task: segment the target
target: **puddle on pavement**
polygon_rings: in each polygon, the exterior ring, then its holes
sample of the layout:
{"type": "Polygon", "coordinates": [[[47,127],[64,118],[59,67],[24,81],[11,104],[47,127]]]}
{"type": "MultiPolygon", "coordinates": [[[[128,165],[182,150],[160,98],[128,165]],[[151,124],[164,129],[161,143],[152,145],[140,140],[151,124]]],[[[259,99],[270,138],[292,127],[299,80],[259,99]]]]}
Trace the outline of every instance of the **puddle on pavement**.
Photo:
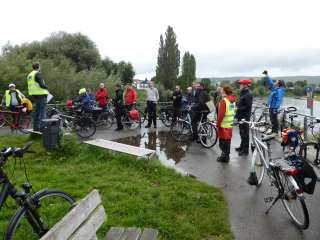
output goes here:
{"type": "Polygon", "coordinates": [[[186,142],[178,142],[172,137],[170,132],[166,131],[158,131],[156,132],[148,132],[134,136],[122,138],[113,141],[120,143],[149,149],[156,150],[156,153],[154,157],[161,161],[162,164],[166,166],[173,167],[179,172],[192,178],[196,179],[196,177],[186,172],[179,168],[175,167],[176,164],[179,163],[186,153],[191,144],[192,143],[186,142]]]}

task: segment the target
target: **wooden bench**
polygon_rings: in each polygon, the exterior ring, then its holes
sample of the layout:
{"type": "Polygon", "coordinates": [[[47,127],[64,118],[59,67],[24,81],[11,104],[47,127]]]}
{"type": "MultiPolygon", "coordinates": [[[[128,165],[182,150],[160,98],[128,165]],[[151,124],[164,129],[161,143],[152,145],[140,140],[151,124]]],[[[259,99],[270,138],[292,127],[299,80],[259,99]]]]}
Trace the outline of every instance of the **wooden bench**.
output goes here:
{"type": "Polygon", "coordinates": [[[125,153],[136,156],[141,157],[147,158],[148,162],[148,166],[150,165],[152,156],[154,155],[156,151],[154,150],[147,149],[129,145],[124,144],[106,140],[102,139],[95,139],[97,140],[84,141],[83,143],[91,145],[96,146],[115,151],[125,153]]]}
{"type": "MultiPolygon", "coordinates": [[[[97,206],[101,203],[101,199],[97,189],[95,189],[83,199],[78,201],[70,207],[70,212],[52,228],[49,231],[46,235],[41,238],[41,240],[68,240],[66,239],[75,240],[97,240],[96,232],[107,218],[103,205],[97,206]]],[[[125,232],[123,227],[111,227],[111,228],[103,240],[138,240],[141,233],[141,228],[127,228],[125,232]]],[[[156,240],[158,235],[158,230],[145,228],[140,240],[156,240]]]]}

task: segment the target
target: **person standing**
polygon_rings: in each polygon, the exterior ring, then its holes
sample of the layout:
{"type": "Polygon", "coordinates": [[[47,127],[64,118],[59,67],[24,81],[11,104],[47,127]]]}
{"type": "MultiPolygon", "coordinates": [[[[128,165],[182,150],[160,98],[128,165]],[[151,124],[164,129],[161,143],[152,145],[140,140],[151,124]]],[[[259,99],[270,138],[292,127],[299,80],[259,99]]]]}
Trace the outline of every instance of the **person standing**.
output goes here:
{"type": "Polygon", "coordinates": [[[117,123],[117,129],[116,127],[115,131],[121,131],[123,130],[123,126],[121,120],[122,111],[123,107],[123,89],[122,89],[120,84],[115,84],[115,97],[114,101],[115,111],[117,123]]]}
{"type": "Polygon", "coordinates": [[[216,113],[218,119],[218,113],[220,101],[222,100],[221,91],[221,87],[218,87],[216,93],[214,95],[214,102],[216,109],[216,113]]]}
{"type": "Polygon", "coordinates": [[[33,131],[38,131],[42,132],[42,127],[43,125],[42,120],[46,118],[47,97],[48,93],[48,86],[46,86],[41,72],[40,73],[41,67],[39,62],[36,62],[32,64],[33,71],[28,75],[27,79],[28,87],[28,91],[29,95],[32,95],[35,101],[35,108],[33,120],[33,131]]]}
{"type": "Polygon", "coordinates": [[[180,90],[180,86],[177,85],[175,88],[175,90],[172,95],[170,99],[173,100],[173,113],[172,124],[177,120],[177,116],[179,119],[180,115],[181,104],[182,98],[182,94],[180,90]]]}
{"type": "Polygon", "coordinates": [[[137,96],[136,92],[132,87],[130,83],[128,83],[126,84],[127,90],[125,93],[125,104],[126,106],[128,111],[131,111],[133,106],[137,101],[137,96]]]}
{"type": "MultiPolygon", "coordinates": [[[[239,122],[243,119],[245,119],[245,121],[250,121],[250,120],[252,105],[253,98],[249,90],[249,87],[251,83],[252,85],[252,81],[247,79],[244,79],[238,82],[240,90],[241,90],[240,95],[240,99],[237,107],[235,110],[236,114],[235,117],[239,122]]],[[[244,123],[239,125],[239,129],[241,140],[240,147],[234,149],[239,152],[238,155],[240,156],[244,155],[248,155],[249,151],[249,125],[246,123],[244,123]]]]}
{"type": "Polygon", "coordinates": [[[96,94],[95,97],[98,101],[99,102],[99,106],[102,108],[102,112],[104,113],[106,112],[107,98],[107,91],[104,85],[104,83],[100,83],[100,88],[96,94]]]}
{"type": "Polygon", "coordinates": [[[191,105],[192,97],[191,91],[192,89],[193,88],[189,87],[187,89],[187,96],[185,100],[184,100],[187,106],[191,105]]]}
{"type": "Polygon", "coordinates": [[[222,97],[223,97],[220,103],[217,123],[216,126],[218,131],[219,145],[220,148],[222,152],[221,153],[220,157],[217,158],[217,161],[222,162],[227,162],[229,161],[232,133],[233,128],[232,125],[234,118],[235,107],[235,103],[236,97],[231,95],[233,95],[233,92],[229,85],[224,85],[221,91],[222,97]]]}
{"type": "Polygon", "coordinates": [[[159,99],[159,93],[157,89],[155,88],[154,87],[154,82],[152,81],[151,80],[149,84],[151,88],[147,89],[146,96],[146,102],[145,106],[148,110],[149,120],[148,118],[148,123],[146,127],[146,128],[150,128],[153,120],[154,128],[157,128],[156,115],[156,105],[159,99]]]}
{"type": "MultiPolygon", "coordinates": [[[[195,81],[193,81],[192,86],[191,95],[191,99],[190,106],[192,105],[196,105],[195,104],[199,97],[199,92],[197,87],[198,83],[195,81]]],[[[192,119],[195,113],[194,110],[191,110],[190,113],[190,118],[192,119]]]]}
{"type": "Polygon", "coordinates": [[[88,89],[86,90],[87,92],[88,97],[89,95],[91,107],[93,107],[95,102],[95,96],[92,92],[91,89],[88,89]]]}
{"type": "Polygon", "coordinates": [[[283,86],[284,86],[283,80],[279,80],[274,83],[270,77],[269,76],[267,70],[262,73],[265,74],[267,78],[268,83],[271,87],[272,91],[269,96],[268,101],[270,118],[272,125],[272,131],[273,135],[278,136],[278,130],[279,128],[277,114],[278,116],[277,110],[279,109],[282,102],[285,90],[283,86]]]}

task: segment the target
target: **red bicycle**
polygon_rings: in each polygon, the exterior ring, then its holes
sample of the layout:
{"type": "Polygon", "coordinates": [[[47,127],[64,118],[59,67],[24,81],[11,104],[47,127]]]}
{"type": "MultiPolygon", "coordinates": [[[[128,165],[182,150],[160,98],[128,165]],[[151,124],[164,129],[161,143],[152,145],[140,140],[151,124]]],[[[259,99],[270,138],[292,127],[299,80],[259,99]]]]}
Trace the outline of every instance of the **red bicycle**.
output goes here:
{"type": "Polygon", "coordinates": [[[32,114],[22,112],[22,108],[25,106],[16,106],[16,108],[19,108],[18,112],[5,111],[4,112],[0,106],[0,129],[6,123],[11,126],[11,131],[12,133],[15,129],[19,129],[22,132],[27,134],[31,132],[28,131],[29,128],[32,129],[31,126],[32,126],[33,118],[32,114]],[[10,117],[12,117],[14,124],[10,123],[9,120],[10,117]]]}

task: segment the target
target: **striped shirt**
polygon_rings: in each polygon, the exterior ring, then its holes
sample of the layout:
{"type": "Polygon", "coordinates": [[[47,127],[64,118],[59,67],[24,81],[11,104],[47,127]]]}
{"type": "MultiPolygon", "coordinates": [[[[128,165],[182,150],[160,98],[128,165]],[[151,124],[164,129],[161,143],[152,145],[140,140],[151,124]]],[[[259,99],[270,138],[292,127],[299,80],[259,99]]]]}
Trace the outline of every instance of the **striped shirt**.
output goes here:
{"type": "Polygon", "coordinates": [[[158,98],[159,100],[159,94],[157,89],[155,88],[149,88],[148,90],[147,88],[146,97],[148,101],[153,101],[153,102],[157,100],[158,98]]]}

